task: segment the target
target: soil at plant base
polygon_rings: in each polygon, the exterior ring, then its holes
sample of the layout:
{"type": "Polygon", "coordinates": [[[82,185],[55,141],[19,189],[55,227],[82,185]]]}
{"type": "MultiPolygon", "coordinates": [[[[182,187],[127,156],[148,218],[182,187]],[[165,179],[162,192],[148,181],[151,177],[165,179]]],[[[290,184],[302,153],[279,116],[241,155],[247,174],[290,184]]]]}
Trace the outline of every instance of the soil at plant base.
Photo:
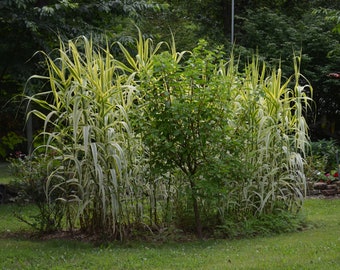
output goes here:
{"type": "Polygon", "coordinates": [[[306,196],[306,198],[317,199],[340,199],[340,194],[338,194],[327,196],[320,194],[318,195],[310,195],[306,196]]]}
{"type": "Polygon", "coordinates": [[[11,232],[4,232],[0,233],[0,238],[5,239],[7,238],[36,240],[40,241],[51,240],[56,240],[77,241],[97,245],[101,245],[115,242],[119,243],[134,242],[142,242],[147,243],[160,244],[174,242],[182,243],[194,241],[198,239],[194,233],[186,233],[182,232],[169,234],[168,233],[150,234],[141,231],[140,236],[128,237],[128,240],[119,240],[111,238],[106,235],[100,234],[86,234],[79,230],[69,231],[58,231],[47,233],[40,233],[35,231],[29,230],[25,231],[11,232]]]}

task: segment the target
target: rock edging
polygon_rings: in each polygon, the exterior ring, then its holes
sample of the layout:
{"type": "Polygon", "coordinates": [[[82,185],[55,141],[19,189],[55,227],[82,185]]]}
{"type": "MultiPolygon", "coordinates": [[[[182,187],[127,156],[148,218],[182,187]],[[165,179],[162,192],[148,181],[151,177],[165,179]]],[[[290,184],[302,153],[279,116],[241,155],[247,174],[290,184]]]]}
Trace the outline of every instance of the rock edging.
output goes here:
{"type": "Polygon", "coordinates": [[[320,182],[308,182],[307,185],[307,195],[310,196],[317,196],[321,195],[326,196],[335,196],[340,195],[340,181],[336,181],[328,182],[318,181],[320,182]]]}

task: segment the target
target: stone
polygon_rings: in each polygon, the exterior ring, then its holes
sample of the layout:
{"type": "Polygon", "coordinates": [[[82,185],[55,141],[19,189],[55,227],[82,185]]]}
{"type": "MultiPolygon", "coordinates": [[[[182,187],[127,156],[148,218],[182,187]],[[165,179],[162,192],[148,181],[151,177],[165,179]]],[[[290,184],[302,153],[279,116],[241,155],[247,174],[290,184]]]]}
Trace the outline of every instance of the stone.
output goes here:
{"type": "Polygon", "coordinates": [[[324,189],[326,190],[321,190],[322,194],[325,196],[329,196],[337,194],[337,189],[324,189]]]}
{"type": "Polygon", "coordinates": [[[319,190],[312,190],[310,193],[310,195],[315,196],[322,194],[321,193],[321,191],[319,190]]]}
{"type": "Polygon", "coordinates": [[[314,183],[314,189],[321,190],[323,190],[327,188],[327,184],[323,182],[318,182],[314,183]]]}
{"type": "Polygon", "coordinates": [[[335,184],[329,184],[328,186],[327,184],[327,189],[336,189],[339,187],[335,184]]]}

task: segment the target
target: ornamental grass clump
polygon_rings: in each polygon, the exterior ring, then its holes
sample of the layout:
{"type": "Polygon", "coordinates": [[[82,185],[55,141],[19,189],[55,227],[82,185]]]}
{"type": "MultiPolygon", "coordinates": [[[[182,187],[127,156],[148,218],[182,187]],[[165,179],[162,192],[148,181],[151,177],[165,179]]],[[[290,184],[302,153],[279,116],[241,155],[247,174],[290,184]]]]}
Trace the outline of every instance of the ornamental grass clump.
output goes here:
{"type": "Polygon", "coordinates": [[[255,56],[242,72],[232,56],[226,58],[221,48],[210,50],[206,41],[200,41],[192,52],[176,52],[175,43],[159,43],[154,46],[151,39],[145,39],[140,32],[135,47],[129,48],[117,43],[121,51],[120,60],[110,53],[109,47],[100,48],[84,37],[60,45],[55,58],[45,54],[48,71],[48,76],[32,76],[31,80],[40,79],[50,82],[48,91],[34,95],[29,99],[42,107],[29,112],[44,120],[44,129],[35,139],[45,142],[34,149],[33,155],[43,154],[46,173],[43,185],[47,209],[62,209],[62,223],[58,228],[73,230],[80,229],[88,233],[104,233],[116,239],[126,239],[141,229],[152,234],[174,226],[186,232],[196,232],[199,238],[218,230],[227,230],[231,221],[238,224],[250,217],[297,211],[301,205],[305,186],[303,159],[309,139],[304,114],[308,107],[310,99],[299,85],[299,58],[295,63],[295,74],[283,82],[281,70],[270,70],[255,56]]]}
{"type": "Polygon", "coordinates": [[[31,112],[44,121],[44,131],[37,137],[43,137],[44,144],[36,148],[35,152],[44,150],[46,159],[52,156],[48,154],[53,151],[53,159],[59,161],[57,166],[47,167],[48,175],[44,188],[47,205],[62,204],[64,211],[65,224],[70,229],[79,227],[86,232],[105,232],[118,238],[123,237],[125,227],[141,219],[143,214],[142,205],[143,170],[144,164],[140,138],[135,136],[129,122],[128,112],[136,97],[136,86],[134,82],[133,74],[127,75],[123,72],[107,48],[101,49],[93,46],[92,42],[83,37],[74,41],[70,41],[66,44],[62,43],[58,51],[58,56],[54,59],[45,54],[48,70],[48,76],[34,76],[30,79],[43,79],[49,82],[50,91],[35,95],[30,99],[44,109],[31,112]],[[51,102],[43,100],[46,95],[51,102]],[[56,192],[59,196],[52,201],[56,192]]]}
{"type": "Polygon", "coordinates": [[[247,66],[244,75],[239,77],[233,96],[234,116],[231,123],[237,133],[249,134],[245,141],[244,164],[248,164],[251,173],[241,181],[244,183],[232,183],[236,188],[229,194],[230,200],[236,203],[229,209],[236,212],[253,215],[260,215],[264,213],[272,213],[278,210],[295,211],[299,209],[304,197],[306,182],[304,172],[304,158],[309,142],[308,129],[304,114],[309,108],[311,98],[307,96],[304,88],[299,85],[299,60],[297,56],[294,61],[295,73],[291,77],[283,81],[281,69],[273,70],[269,74],[264,63],[260,63],[255,57],[247,66]]]}

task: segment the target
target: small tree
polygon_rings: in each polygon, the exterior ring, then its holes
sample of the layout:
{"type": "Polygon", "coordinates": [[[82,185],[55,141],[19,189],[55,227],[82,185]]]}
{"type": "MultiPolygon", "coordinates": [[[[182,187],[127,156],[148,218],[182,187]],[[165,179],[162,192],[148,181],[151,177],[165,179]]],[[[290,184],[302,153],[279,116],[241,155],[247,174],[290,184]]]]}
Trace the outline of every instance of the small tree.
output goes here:
{"type": "Polygon", "coordinates": [[[184,193],[191,202],[198,236],[202,238],[202,227],[204,223],[201,216],[205,208],[215,204],[210,210],[210,217],[217,214],[216,204],[221,198],[224,188],[224,181],[231,177],[231,167],[237,163],[237,158],[234,154],[238,151],[238,139],[232,141],[228,136],[228,123],[231,113],[228,106],[230,99],[230,82],[224,73],[223,56],[220,49],[213,51],[207,50],[207,42],[201,41],[193,52],[185,56],[186,60],[179,63],[170,53],[166,52],[153,57],[153,67],[146,74],[142,74],[142,81],[141,88],[145,96],[145,103],[144,112],[139,120],[146,145],[149,150],[151,162],[153,162],[155,167],[162,168],[163,172],[169,171],[176,172],[180,171],[185,177],[178,188],[186,188],[190,191],[184,193]]]}

